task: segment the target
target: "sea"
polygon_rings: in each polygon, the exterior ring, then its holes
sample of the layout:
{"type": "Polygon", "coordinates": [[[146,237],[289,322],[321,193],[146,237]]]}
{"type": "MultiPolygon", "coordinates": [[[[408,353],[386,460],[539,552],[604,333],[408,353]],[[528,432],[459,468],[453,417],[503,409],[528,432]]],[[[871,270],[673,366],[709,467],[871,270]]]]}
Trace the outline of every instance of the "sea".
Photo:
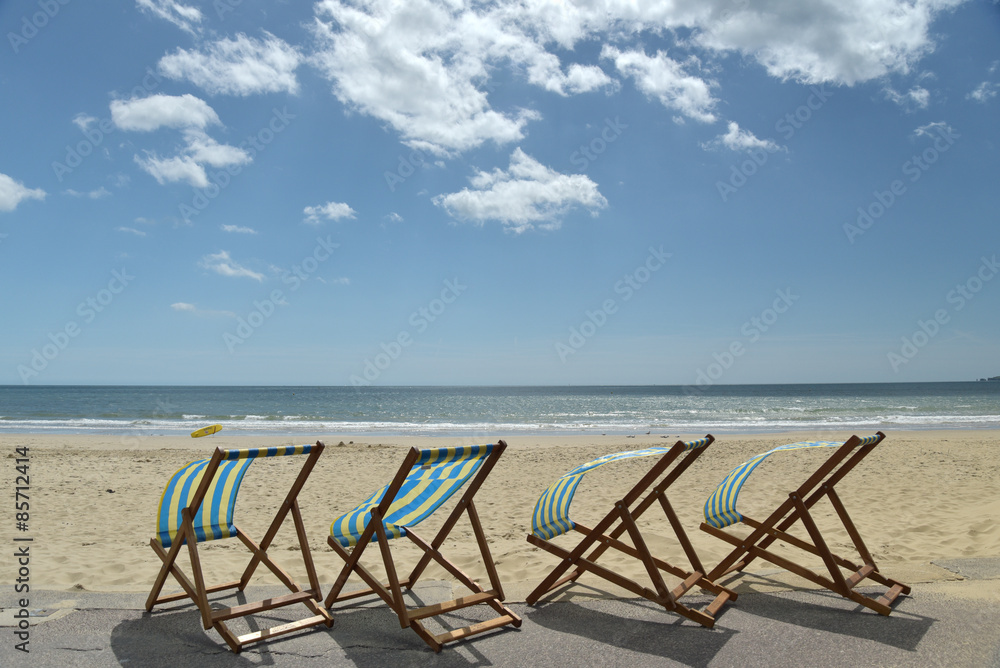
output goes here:
{"type": "Polygon", "coordinates": [[[109,434],[157,435],[184,434],[209,424],[222,424],[225,433],[237,435],[318,435],[341,434],[511,437],[520,434],[638,434],[763,433],[793,431],[917,429],[1000,429],[1000,381],[923,383],[716,385],[700,388],[677,386],[440,387],[144,386],[0,386],[0,433],[109,434]]]}

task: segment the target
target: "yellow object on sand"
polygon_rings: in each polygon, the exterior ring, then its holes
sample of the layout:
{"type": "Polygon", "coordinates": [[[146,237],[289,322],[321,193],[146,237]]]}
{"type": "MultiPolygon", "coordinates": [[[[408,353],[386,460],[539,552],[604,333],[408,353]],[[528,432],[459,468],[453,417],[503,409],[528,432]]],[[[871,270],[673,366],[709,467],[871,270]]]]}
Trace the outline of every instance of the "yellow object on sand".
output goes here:
{"type": "Polygon", "coordinates": [[[217,433],[223,429],[222,425],[218,424],[207,426],[194,431],[190,434],[192,438],[197,438],[217,433]]]}

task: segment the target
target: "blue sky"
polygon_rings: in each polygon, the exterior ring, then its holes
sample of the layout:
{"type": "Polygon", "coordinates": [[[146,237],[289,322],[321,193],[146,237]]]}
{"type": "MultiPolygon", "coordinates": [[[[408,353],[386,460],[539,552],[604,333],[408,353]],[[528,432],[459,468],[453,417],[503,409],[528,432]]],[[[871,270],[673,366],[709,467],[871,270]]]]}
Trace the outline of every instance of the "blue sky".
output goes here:
{"type": "Polygon", "coordinates": [[[1000,373],[1000,284],[997,175],[1000,171],[1000,7],[994,2],[896,1],[761,3],[744,0],[693,2],[388,2],[275,3],[252,0],[148,0],[92,4],[38,0],[0,4],[0,278],[0,384],[701,384],[968,380],[1000,373]]]}

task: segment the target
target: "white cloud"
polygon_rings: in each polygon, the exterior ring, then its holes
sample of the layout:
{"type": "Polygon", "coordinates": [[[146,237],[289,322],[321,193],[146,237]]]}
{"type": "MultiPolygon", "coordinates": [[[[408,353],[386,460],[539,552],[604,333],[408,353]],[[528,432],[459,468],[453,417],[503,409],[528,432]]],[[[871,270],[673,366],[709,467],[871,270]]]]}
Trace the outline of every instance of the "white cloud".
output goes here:
{"type": "Polygon", "coordinates": [[[738,123],[730,120],[727,132],[706,143],[702,144],[702,147],[708,149],[722,147],[737,151],[744,151],[756,149],[762,149],[772,153],[784,149],[771,139],[760,139],[749,131],[740,129],[738,123]]]}
{"type": "Polygon", "coordinates": [[[98,121],[97,117],[90,116],[83,113],[78,113],[71,121],[82,131],[86,131],[94,123],[98,121]]]}
{"type": "Polygon", "coordinates": [[[254,235],[259,233],[254,229],[247,227],[229,224],[224,224],[220,227],[223,231],[231,233],[238,233],[254,235]]]}
{"type": "Polygon", "coordinates": [[[142,98],[132,98],[128,100],[113,100],[110,105],[112,120],[119,129],[130,131],[152,131],[162,127],[179,128],[203,128],[209,125],[221,124],[217,114],[206,102],[192,95],[173,96],[162,94],[157,94],[142,98]]]}
{"type": "Polygon", "coordinates": [[[712,0],[709,11],[698,20],[694,43],[721,52],[737,51],[758,61],[774,77],[815,84],[824,82],[851,85],[893,73],[907,73],[919,59],[935,48],[928,33],[930,25],[938,13],[958,4],[963,0],[845,0],[838,2],[815,0],[776,5],[769,3],[745,3],[737,9],[727,0],[712,0]]]}
{"type": "Polygon", "coordinates": [[[526,68],[531,82],[559,92],[592,88],[602,80],[594,69],[575,69],[564,75],[553,57],[524,33],[514,17],[503,16],[517,7],[503,6],[490,11],[459,8],[430,0],[395,3],[388,0],[376,0],[361,8],[330,0],[317,3],[317,21],[313,28],[322,47],[314,61],[332,82],[335,95],[345,104],[390,124],[409,146],[444,156],[474,148],[489,140],[499,145],[522,139],[525,125],[540,115],[528,109],[493,110],[481,85],[489,79],[490,63],[512,62],[526,68]]]}
{"type": "Polygon", "coordinates": [[[713,122],[717,119],[712,110],[717,102],[711,92],[711,88],[717,85],[714,81],[701,79],[685,72],[681,64],[668,57],[664,52],[660,51],[654,56],[648,56],[642,51],[631,51],[623,52],[613,46],[605,45],[602,50],[602,58],[611,59],[621,73],[632,78],[640,90],[647,95],[656,98],[667,108],[679,111],[685,116],[703,122],[713,122]]]}
{"type": "Polygon", "coordinates": [[[403,222],[404,221],[403,217],[399,214],[395,212],[390,212],[385,218],[389,221],[395,223],[403,222]]]}
{"type": "Polygon", "coordinates": [[[937,138],[942,134],[958,136],[954,129],[949,126],[945,121],[939,121],[926,124],[915,129],[914,134],[915,137],[926,137],[937,138]]]}
{"type": "Polygon", "coordinates": [[[71,189],[64,190],[64,193],[76,197],[86,197],[92,199],[99,199],[103,197],[110,196],[112,193],[102,186],[100,188],[86,192],[82,192],[71,189]]]}
{"type": "Polygon", "coordinates": [[[247,151],[230,145],[220,144],[200,130],[193,129],[185,131],[184,136],[187,145],[183,152],[197,163],[204,163],[216,167],[224,167],[232,165],[241,165],[251,162],[251,158],[247,151]]]}
{"type": "Polygon", "coordinates": [[[967,95],[967,99],[971,99],[977,102],[984,103],[998,94],[998,90],[1000,90],[1000,85],[988,81],[984,81],[973,91],[967,95]]]}
{"type": "Polygon", "coordinates": [[[147,236],[146,232],[131,227],[121,226],[117,228],[116,227],[116,231],[133,234],[140,237],[144,237],[147,236]]]}
{"type": "MultiPolygon", "coordinates": [[[[536,110],[510,106],[498,109],[483,87],[494,69],[505,68],[541,89],[565,96],[619,86],[581,44],[605,43],[604,59],[611,59],[617,72],[674,112],[673,118],[713,122],[725,91],[705,73],[714,72],[719,60],[736,55],[761,64],[772,77],[812,84],[851,85],[889,75],[910,73],[918,61],[936,48],[929,28],[938,15],[964,0],[810,0],[752,3],[741,0],[589,0],[585,2],[553,2],[546,0],[502,0],[490,3],[378,0],[322,0],[316,4],[314,30],[320,49],[313,61],[329,79],[338,98],[351,109],[372,116],[395,130],[406,145],[446,157],[492,142],[500,146],[521,140],[530,121],[541,118],[536,110]],[[658,37],[674,44],[648,56],[642,41],[658,37]]],[[[918,87],[906,94],[914,105],[928,104],[930,95],[918,87]]]]}
{"type": "Polygon", "coordinates": [[[433,197],[434,204],[443,208],[453,217],[481,224],[489,220],[500,221],[506,230],[519,233],[532,229],[536,223],[543,229],[557,229],[561,224],[561,217],[577,205],[591,210],[593,215],[607,206],[607,201],[598,190],[597,184],[583,174],[565,175],[546,167],[517,148],[511,155],[509,169],[478,173],[470,179],[473,189],[465,188],[459,192],[433,197]]]}
{"type": "Polygon", "coordinates": [[[136,5],[143,11],[166,20],[190,34],[196,34],[200,29],[199,25],[203,19],[203,14],[198,8],[182,4],[173,0],[136,0],[136,5]]]}
{"type": "Polygon", "coordinates": [[[252,161],[250,154],[244,149],[220,143],[206,134],[203,128],[208,125],[221,124],[216,112],[204,101],[192,95],[172,96],[159,94],[143,98],[133,98],[127,101],[117,100],[111,103],[112,120],[120,129],[135,131],[152,131],[163,127],[183,129],[184,145],[179,154],[171,157],[161,157],[154,151],[147,150],[144,157],[135,154],[134,161],[161,184],[182,181],[199,188],[207,187],[210,183],[204,166],[221,167],[246,164],[252,161]]]}
{"type": "Polygon", "coordinates": [[[197,188],[205,188],[210,184],[204,167],[189,156],[175,156],[167,158],[160,158],[155,152],[147,152],[145,159],[137,155],[133,158],[141,168],[152,176],[162,185],[169,182],[184,181],[197,188]]]}
{"type": "Polygon", "coordinates": [[[345,203],[331,202],[317,206],[306,206],[303,211],[306,215],[305,222],[310,224],[317,225],[321,223],[323,218],[336,221],[345,218],[354,218],[356,213],[350,206],[345,203]]]}
{"type": "Polygon", "coordinates": [[[199,265],[203,268],[219,274],[223,276],[239,278],[250,278],[259,282],[264,282],[264,275],[246,268],[231,259],[228,251],[223,250],[218,253],[206,255],[200,260],[199,265]]]}
{"type": "Polygon", "coordinates": [[[927,89],[918,86],[913,88],[909,91],[908,95],[920,109],[924,109],[928,106],[930,98],[930,94],[927,89]]]}
{"type": "Polygon", "coordinates": [[[245,96],[253,94],[284,91],[295,94],[299,87],[294,72],[302,61],[302,56],[296,49],[282,40],[265,31],[263,40],[254,39],[239,33],[235,39],[223,39],[211,44],[203,51],[178,49],[175,53],[163,57],[158,64],[160,72],[172,80],[185,79],[212,94],[223,94],[245,96]]]}
{"type": "Polygon", "coordinates": [[[194,304],[181,302],[178,302],[171,305],[172,309],[179,312],[185,312],[200,316],[204,316],[215,317],[220,316],[232,318],[237,318],[236,314],[230,311],[221,311],[201,309],[194,304]]]}
{"type": "Polygon", "coordinates": [[[928,107],[930,99],[930,92],[926,89],[920,86],[916,86],[906,93],[902,94],[890,87],[885,89],[885,93],[887,98],[901,107],[908,112],[925,109],[928,107]]]}
{"type": "Polygon", "coordinates": [[[33,189],[25,187],[21,182],[15,180],[7,175],[0,173],[0,211],[8,212],[13,210],[23,201],[27,199],[36,199],[41,200],[45,198],[46,192],[41,189],[33,189]]]}
{"type": "Polygon", "coordinates": [[[523,42],[518,46],[522,50],[521,57],[525,63],[529,83],[536,85],[563,96],[590,92],[614,84],[613,80],[598,67],[593,65],[584,66],[577,63],[572,63],[564,74],[559,59],[553,54],[543,51],[539,45],[533,45],[523,42]]]}
{"type": "MultiPolygon", "coordinates": [[[[557,80],[560,85],[555,91],[564,94],[576,94],[588,92],[609,86],[614,86],[614,81],[597,66],[584,66],[573,62],[565,76],[558,73],[557,80]]],[[[545,86],[551,90],[554,89],[550,86],[545,86]]]]}
{"type": "Polygon", "coordinates": [[[350,285],[351,281],[348,277],[340,277],[332,280],[331,282],[336,285],[350,285]]]}

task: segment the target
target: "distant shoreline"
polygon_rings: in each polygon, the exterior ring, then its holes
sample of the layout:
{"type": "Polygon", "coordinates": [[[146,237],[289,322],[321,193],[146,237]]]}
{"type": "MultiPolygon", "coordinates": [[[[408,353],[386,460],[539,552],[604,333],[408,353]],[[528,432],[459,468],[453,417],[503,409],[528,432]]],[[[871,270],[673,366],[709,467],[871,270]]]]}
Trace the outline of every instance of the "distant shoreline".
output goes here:
{"type": "Polygon", "coordinates": [[[957,429],[1000,428],[1000,382],[951,382],[895,384],[628,386],[430,387],[163,387],[65,386],[0,388],[0,433],[104,434],[137,436],[183,435],[212,424],[221,424],[224,432],[252,435],[304,435],[307,439],[318,432],[360,434],[374,437],[409,436],[469,436],[499,432],[522,435],[623,435],[691,433],[779,433],[798,430],[957,429]]]}
{"type": "Polygon", "coordinates": [[[137,435],[133,434],[95,434],[10,433],[0,432],[0,445],[14,446],[26,442],[53,448],[61,444],[88,448],[115,449],[127,448],[132,444],[206,451],[235,442],[245,446],[250,441],[259,442],[261,447],[322,441],[328,446],[370,444],[425,447],[455,444],[484,443],[504,439],[511,447],[528,447],[532,444],[548,447],[563,445],[600,447],[610,444],[622,444],[629,448],[668,445],[678,440],[698,439],[710,433],[716,437],[716,450],[731,441],[781,443],[815,439],[845,439],[853,435],[866,436],[881,430],[890,440],[907,439],[922,441],[974,438],[978,441],[993,442],[1000,448],[1000,427],[985,427],[978,429],[949,428],[945,429],[795,429],[783,431],[727,433],[716,430],[686,431],[646,434],[578,433],[551,434],[531,433],[520,434],[501,430],[478,433],[452,434],[383,434],[338,432],[318,430],[310,434],[256,434],[223,431],[207,437],[193,438],[188,434],[137,435]]]}
{"type": "MultiPolygon", "coordinates": [[[[545,430],[505,429],[502,424],[491,428],[455,429],[416,433],[411,431],[383,430],[342,432],[328,428],[285,430],[244,430],[229,428],[223,430],[218,436],[246,439],[261,438],[285,438],[295,440],[309,440],[319,434],[335,434],[338,439],[347,438],[355,440],[386,439],[435,439],[476,438],[486,434],[507,438],[584,438],[588,437],[629,438],[641,436],[662,437],[710,433],[731,436],[776,437],[791,434],[811,434],[824,433],[865,434],[877,431],[900,433],[905,432],[924,433],[938,431],[949,433],[966,431],[975,432],[1000,431],[999,425],[968,426],[912,425],[901,427],[891,425],[822,427],[790,426],[785,429],[770,428],[765,430],[714,428],[699,430],[669,430],[659,429],[644,431],[603,430],[581,429],[545,430]]],[[[9,431],[0,427],[0,439],[33,436],[139,439],[160,438],[189,438],[190,428],[182,427],[149,433],[135,430],[77,430],[70,428],[54,428],[34,430],[14,429],[9,431]]],[[[210,443],[213,436],[194,440],[210,443]]]]}

